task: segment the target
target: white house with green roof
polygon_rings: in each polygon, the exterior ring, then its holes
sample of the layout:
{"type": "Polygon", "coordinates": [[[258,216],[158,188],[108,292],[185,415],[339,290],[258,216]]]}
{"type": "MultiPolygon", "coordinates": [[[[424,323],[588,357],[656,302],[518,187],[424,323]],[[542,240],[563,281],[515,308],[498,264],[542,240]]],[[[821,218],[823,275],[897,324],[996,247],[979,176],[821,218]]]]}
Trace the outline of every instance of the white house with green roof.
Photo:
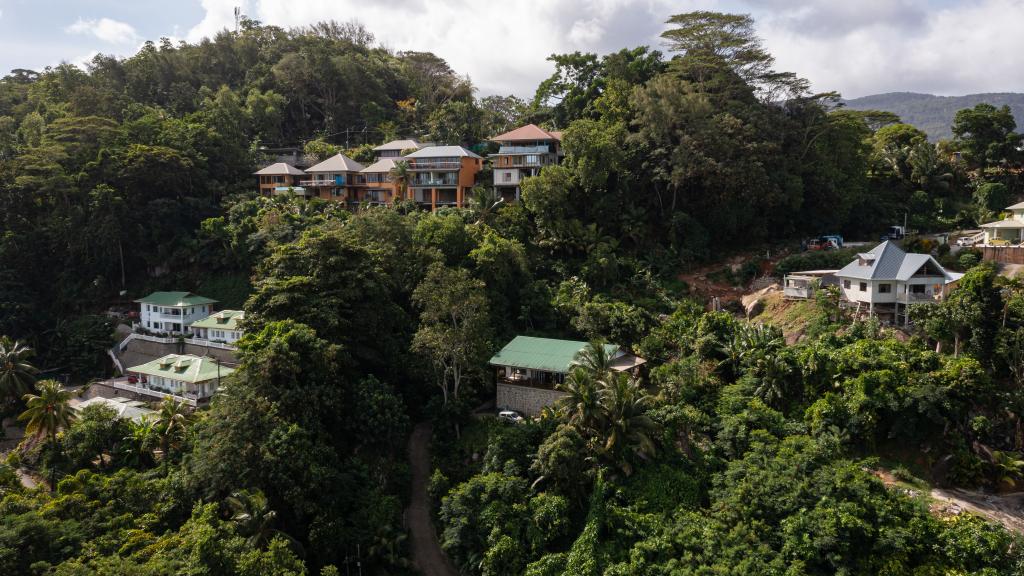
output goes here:
{"type": "MultiPolygon", "coordinates": [[[[556,388],[570,371],[580,352],[587,347],[588,342],[523,336],[517,336],[490,359],[489,364],[496,368],[496,406],[503,410],[514,410],[529,416],[539,415],[543,408],[553,404],[566,395],[556,388]]],[[[605,344],[605,350],[611,362],[611,369],[620,372],[632,371],[646,362],[619,345],[605,344]]]]}
{"type": "Polygon", "coordinates": [[[217,391],[223,378],[233,373],[234,369],[221,365],[211,358],[185,354],[170,354],[140,365],[130,367],[125,370],[130,377],[134,377],[135,381],[130,383],[132,391],[144,395],[159,398],[170,396],[193,405],[205,403],[217,391]]]}
{"type": "Polygon", "coordinates": [[[244,311],[238,310],[221,310],[189,325],[195,337],[216,342],[223,342],[229,344],[233,344],[239,340],[244,333],[240,323],[244,318],[244,311]]]}
{"type": "Polygon", "coordinates": [[[135,301],[140,304],[140,325],[147,330],[176,334],[184,333],[190,325],[207,317],[212,313],[212,305],[218,301],[188,292],[177,291],[171,292],[158,291],[135,301]]]}

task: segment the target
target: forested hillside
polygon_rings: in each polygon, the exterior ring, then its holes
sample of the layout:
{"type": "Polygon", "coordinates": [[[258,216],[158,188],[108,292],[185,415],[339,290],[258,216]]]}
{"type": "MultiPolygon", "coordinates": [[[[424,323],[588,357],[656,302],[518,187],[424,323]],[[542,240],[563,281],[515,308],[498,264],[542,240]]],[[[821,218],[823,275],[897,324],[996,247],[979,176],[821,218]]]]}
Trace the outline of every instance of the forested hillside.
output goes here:
{"type": "Polygon", "coordinates": [[[930,140],[934,142],[952,137],[951,126],[956,112],[983,103],[999,106],[1008,105],[1017,120],[1024,119],[1024,94],[1012,93],[987,93],[958,96],[938,96],[927,94],[904,92],[896,92],[866,96],[842,101],[851,110],[881,110],[896,114],[905,122],[914,126],[925,132],[930,140]]]}
{"type": "MultiPolygon", "coordinates": [[[[802,339],[788,343],[778,328],[708,307],[679,274],[741,251],[753,253],[823,232],[875,239],[892,221],[939,232],[992,219],[1021,196],[1021,139],[1009,110],[981,104],[954,115],[953,140],[940,146],[890,112],[834,109],[838,94],[810,94],[806,80],[775,70],[748,17],[697,11],[668,18],[664,52],[641,46],[607,54],[559,54],[530,102],[511,97],[478,98],[470,82],[428,52],[392,53],[358,25],[325,24],[290,31],[252,21],[197,45],[149,45],[127,60],[98,56],[85,71],[69,66],[11,73],[0,84],[0,414],[20,417],[28,435],[0,466],[0,574],[115,575],[414,574],[405,511],[411,488],[428,489],[441,546],[460,572],[469,575],[1016,575],[1024,571],[1024,538],[982,517],[935,506],[928,489],[943,485],[1000,496],[1024,482],[1024,288],[969,252],[954,257],[936,248],[935,257],[967,273],[948,299],[918,306],[906,332],[854,317],[833,289],[818,292],[802,339]],[[256,194],[260,146],[301,145],[312,155],[340,149],[354,157],[397,135],[493,150],[486,137],[528,122],[563,132],[564,160],[523,181],[521,202],[497,202],[485,171],[469,207],[426,211],[407,201],[350,210],[339,202],[256,194]],[[155,290],[191,290],[245,307],[239,365],[207,408],[193,412],[169,399],[152,420],[125,420],[102,408],[73,412],[56,373],[75,386],[112,373],[106,350],[115,343],[106,310],[155,290]],[[473,410],[496,395],[491,355],[517,334],[590,341],[558,387],[567,397],[533,420],[513,424],[473,410]],[[433,424],[430,486],[412,486],[405,445],[413,423],[433,424]],[[613,371],[602,343],[615,343],[648,360],[636,373],[613,371]],[[40,487],[28,489],[15,471],[34,473],[40,487]]],[[[742,284],[771,264],[754,258],[726,273],[742,284]]]]}

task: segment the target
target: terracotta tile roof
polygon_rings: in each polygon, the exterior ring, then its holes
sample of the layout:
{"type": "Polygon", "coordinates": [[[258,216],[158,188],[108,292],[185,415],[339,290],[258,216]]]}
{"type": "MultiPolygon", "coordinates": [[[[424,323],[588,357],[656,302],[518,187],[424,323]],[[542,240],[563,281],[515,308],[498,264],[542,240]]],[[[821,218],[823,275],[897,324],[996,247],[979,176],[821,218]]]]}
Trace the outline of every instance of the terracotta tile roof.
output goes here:
{"type": "Polygon", "coordinates": [[[530,141],[549,140],[561,140],[561,132],[556,133],[548,132],[533,124],[528,124],[492,138],[491,141],[502,142],[530,141]]]}

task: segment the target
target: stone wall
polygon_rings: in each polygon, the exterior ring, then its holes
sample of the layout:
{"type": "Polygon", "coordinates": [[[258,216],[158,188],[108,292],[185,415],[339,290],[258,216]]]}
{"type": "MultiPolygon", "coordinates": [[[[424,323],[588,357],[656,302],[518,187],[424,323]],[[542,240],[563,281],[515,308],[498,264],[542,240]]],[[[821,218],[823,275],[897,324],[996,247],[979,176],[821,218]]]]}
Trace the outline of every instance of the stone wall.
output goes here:
{"type": "Polygon", "coordinates": [[[501,410],[514,410],[528,416],[538,416],[544,407],[550,406],[567,395],[560,391],[514,385],[498,382],[496,388],[496,409],[501,410]]]}
{"type": "Polygon", "coordinates": [[[211,357],[226,366],[235,367],[238,363],[236,351],[216,347],[204,346],[187,342],[183,343],[178,342],[170,343],[155,342],[139,339],[129,341],[125,350],[120,350],[118,345],[112,349],[125,368],[140,365],[151,361],[169,354],[188,354],[211,357]]]}

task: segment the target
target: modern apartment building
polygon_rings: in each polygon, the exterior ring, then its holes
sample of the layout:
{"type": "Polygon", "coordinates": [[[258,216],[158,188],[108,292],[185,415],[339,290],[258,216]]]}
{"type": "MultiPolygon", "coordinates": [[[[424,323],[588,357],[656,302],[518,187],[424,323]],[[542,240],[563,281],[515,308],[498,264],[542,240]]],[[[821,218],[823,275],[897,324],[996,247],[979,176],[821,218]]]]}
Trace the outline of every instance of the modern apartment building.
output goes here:
{"type": "Polygon", "coordinates": [[[490,139],[500,145],[498,152],[490,156],[492,162],[495,192],[500,194],[507,201],[517,201],[520,197],[520,184],[524,178],[537,175],[544,166],[557,164],[562,156],[561,144],[562,132],[546,131],[533,124],[529,124],[490,139]]]}
{"type": "Polygon", "coordinates": [[[300,181],[301,188],[312,191],[311,195],[322,199],[340,201],[357,204],[362,200],[362,192],[364,185],[364,177],[360,172],[364,169],[363,165],[344,155],[339,153],[305,170],[308,178],[300,181]]]}
{"type": "Polygon", "coordinates": [[[482,157],[460,146],[432,146],[413,152],[402,159],[408,162],[411,175],[408,183],[409,197],[422,207],[430,207],[432,211],[443,206],[464,207],[468,200],[468,196],[475,184],[483,163],[482,157]]]}
{"type": "Polygon", "coordinates": [[[398,161],[403,161],[399,156],[380,159],[361,171],[365,186],[363,190],[363,198],[367,203],[376,205],[385,204],[390,204],[402,197],[402,188],[400,183],[395,182],[392,176],[392,171],[398,161]]]}
{"type": "Polygon", "coordinates": [[[276,194],[286,194],[290,192],[301,195],[307,195],[300,183],[305,174],[302,170],[283,162],[279,162],[266,167],[254,173],[259,178],[259,191],[261,195],[270,196],[276,194]]]}

